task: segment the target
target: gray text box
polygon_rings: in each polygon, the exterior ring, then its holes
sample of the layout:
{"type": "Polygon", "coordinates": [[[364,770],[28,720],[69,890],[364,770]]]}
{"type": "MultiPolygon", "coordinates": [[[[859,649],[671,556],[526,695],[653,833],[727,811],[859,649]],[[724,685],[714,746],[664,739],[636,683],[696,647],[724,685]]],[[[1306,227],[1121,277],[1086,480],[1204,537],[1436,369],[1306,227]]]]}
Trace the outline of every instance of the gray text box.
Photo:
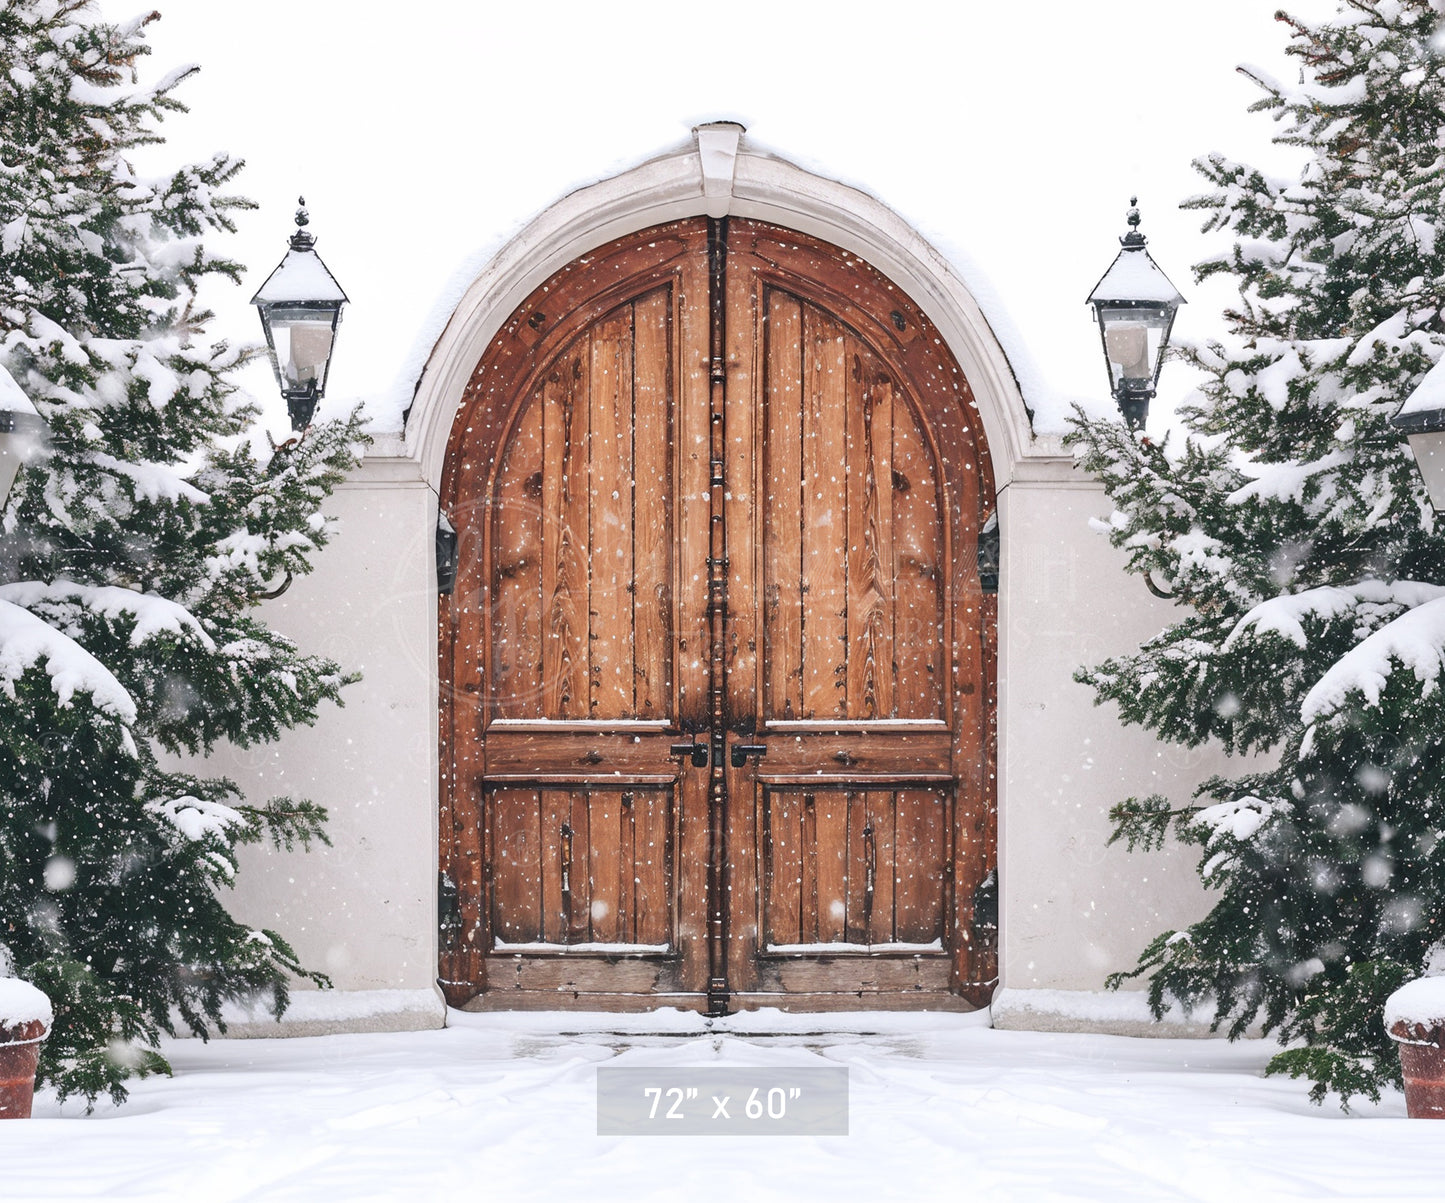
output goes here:
{"type": "Polygon", "coordinates": [[[655,1069],[600,1067],[597,1073],[597,1133],[601,1135],[848,1135],[848,1068],[710,1068],[660,1067],[655,1069]]]}

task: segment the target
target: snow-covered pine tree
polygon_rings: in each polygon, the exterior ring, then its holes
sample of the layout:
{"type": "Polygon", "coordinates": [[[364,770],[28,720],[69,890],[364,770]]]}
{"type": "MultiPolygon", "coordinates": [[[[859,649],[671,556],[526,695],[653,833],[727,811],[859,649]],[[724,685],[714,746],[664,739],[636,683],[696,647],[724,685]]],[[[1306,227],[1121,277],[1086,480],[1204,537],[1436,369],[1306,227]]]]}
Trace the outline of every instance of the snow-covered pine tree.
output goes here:
{"type": "Polygon", "coordinates": [[[1194,799],[1132,798],[1114,809],[1115,838],[1152,848],[1172,833],[1200,849],[1199,875],[1215,896],[1211,911],[1187,930],[1158,935],[1129,976],[1147,975],[1156,1015],[1168,998],[1213,1006],[1231,1038],[1255,1023],[1297,1045],[1275,1056],[1269,1069],[1312,1079],[1311,1098],[1370,1096],[1401,1075],[1380,1019],[1387,994],[1420,971],[1445,930],[1445,536],[1426,499],[1408,449],[1388,420],[1432,371],[1445,372],[1445,67],[1440,50],[1441,0],[1345,0],[1335,18],[1315,25],[1281,14],[1302,71],[1295,87],[1252,74],[1265,94],[1255,105],[1281,124],[1275,141],[1309,153],[1297,178],[1283,180],[1216,155],[1197,162],[1210,190],[1187,204],[1208,214],[1204,228],[1232,234],[1232,250],[1195,268],[1197,277],[1235,276],[1240,300],[1225,314],[1230,338],[1188,351],[1205,381],[1182,411],[1190,435],[1178,449],[1130,436],[1120,423],[1077,416],[1071,438],[1083,465],[1104,481],[1116,506],[1110,533],[1136,570],[1173,591],[1180,616],[1139,650],[1078,674],[1130,721],[1189,746],[1215,739],[1230,752],[1253,754],[1242,776],[1209,780],[1194,799]]]}
{"type": "Polygon", "coordinates": [[[237,867],[236,845],[266,839],[288,846],[323,837],[324,812],[305,801],[243,799],[230,781],[176,770],[222,741],[251,745],[313,718],[348,680],[336,663],[303,653],[257,617],[258,596],[308,569],[308,557],[328,539],[323,500],[355,459],[359,418],[318,424],[297,448],[258,459],[244,436],[257,415],[231,378],[252,351],[206,341],[196,288],[210,276],[238,278],[240,267],[203,249],[202,235],[229,229],[244,201],[225,193],[241,164],[226,154],[155,180],[137,175],[127,155],[160,139],[159,121],[183,107],[171,94],[186,71],[144,88],[133,70],[152,14],[119,26],[100,21],[83,0],[9,0],[0,7],[0,363],[51,426],[53,456],[17,481],[0,533],[0,780],[0,961],[50,995],[57,1015],[39,1076],[65,1094],[124,1099],[126,1077],[167,1069],[155,1046],[160,1034],[219,1026],[222,1002],[266,995],[279,1014],[291,973],[311,978],[282,937],[235,922],[223,901],[237,867]]]}

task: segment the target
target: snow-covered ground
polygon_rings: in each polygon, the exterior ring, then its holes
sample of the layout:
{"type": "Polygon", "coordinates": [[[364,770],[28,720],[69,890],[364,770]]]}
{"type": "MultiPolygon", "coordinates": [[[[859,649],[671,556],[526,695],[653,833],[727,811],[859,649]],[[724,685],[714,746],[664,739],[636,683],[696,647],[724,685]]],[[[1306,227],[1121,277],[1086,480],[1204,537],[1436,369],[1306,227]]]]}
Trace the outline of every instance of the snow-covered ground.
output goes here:
{"type": "Polygon", "coordinates": [[[421,1033],[170,1044],[175,1078],[140,1082],[127,1105],[82,1116],[82,1107],[39,1097],[33,1121],[0,1124],[0,1197],[10,1203],[55,1199],[160,1200],[360,1200],[387,1199],[584,1200],[786,1200],[1122,1200],[1441,1199],[1441,1127],[1405,1118],[1401,1095],[1343,1116],[1335,1106],[1312,1107],[1301,1083],[1261,1077],[1270,1044],[996,1031],[981,1016],[883,1015],[801,1018],[766,1012],[709,1025],[697,1016],[464,1015],[452,1012],[448,1029],[421,1033]],[[844,1066],[850,1071],[850,1135],[830,1137],[601,1137],[596,1134],[596,1069],[605,1066],[652,1068],[662,1074],[697,1068],[844,1066]]]}

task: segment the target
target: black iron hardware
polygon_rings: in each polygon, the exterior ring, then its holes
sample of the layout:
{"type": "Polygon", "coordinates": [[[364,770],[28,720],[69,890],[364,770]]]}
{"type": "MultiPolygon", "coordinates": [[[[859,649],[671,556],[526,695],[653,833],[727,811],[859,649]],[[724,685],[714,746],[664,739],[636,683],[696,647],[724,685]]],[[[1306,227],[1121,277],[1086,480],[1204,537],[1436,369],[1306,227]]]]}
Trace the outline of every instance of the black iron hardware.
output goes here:
{"type": "Polygon", "coordinates": [[[750,757],[762,758],[768,750],[766,744],[754,744],[736,743],[732,745],[730,759],[733,768],[743,768],[750,757]]]}
{"type": "Polygon", "coordinates": [[[458,533],[453,526],[444,512],[439,512],[435,535],[435,550],[438,592],[443,595],[451,595],[455,586],[458,567],[458,533]]]}
{"type": "Polygon", "coordinates": [[[674,757],[688,756],[693,767],[704,768],[709,765],[709,751],[707,743],[700,740],[695,739],[690,743],[675,743],[670,745],[670,755],[674,757]]]}
{"type": "Polygon", "coordinates": [[[446,872],[440,872],[438,880],[438,924],[442,947],[446,949],[456,948],[462,928],[462,920],[458,887],[446,872]]]}
{"type": "Polygon", "coordinates": [[[986,594],[997,594],[999,585],[999,569],[1001,554],[1001,542],[998,512],[996,509],[988,518],[978,534],[976,549],[976,561],[981,591],[986,594]]]}
{"type": "Polygon", "coordinates": [[[871,823],[864,827],[862,834],[865,846],[865,881],[864,904],[864,926],[871,932],[871,923],[875,894],[876,864],[876,845],[874,829],[871,823]]]}
{"type": "Polygon", "coordinates": [[[991,869],[975,891],[973,898],[973,935],[985,949],[996,948],[998,925],[998,879],[996,869],[991,869]]]}
{"type": "Polygon", "coordinates": [[[563,898],[564,906],[570,914],[571,886],[570,880],[573,856],[573,831],[570,825],[564,821],[560,829],[561,838],[559,847],[561,876],[561,893],[563,898]]]}

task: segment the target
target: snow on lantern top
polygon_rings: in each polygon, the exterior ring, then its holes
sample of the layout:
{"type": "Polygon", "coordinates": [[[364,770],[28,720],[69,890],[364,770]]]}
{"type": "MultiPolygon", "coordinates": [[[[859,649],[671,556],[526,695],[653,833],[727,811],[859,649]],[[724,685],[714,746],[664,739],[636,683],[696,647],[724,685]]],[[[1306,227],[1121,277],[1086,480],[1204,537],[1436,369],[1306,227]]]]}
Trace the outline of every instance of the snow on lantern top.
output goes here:
{"type": "Polygon", "coordinates": [[[1177,309],[1185,300],[1146,251],[1147,240],[1138,229],[1140,218],[1136,198],[1131,198],[1127,219],[1131,230],[1119,239],[1122,249],[1086,300],[1095,308],[1111,384],[1111,391],[1127,423],[1134,429],[1141,429],[1147,416],[1148,401],[1153,397],[1177,309]]]}
{"type": "Polygon", "coordinates": [[[309,426],[319,400],[324,395],[336,330],[348,298],[314,249],[316,238],[305,228],[310,220],[302,197],[295,218],[297,229],[290,238],[288,251],[251,300],[258,309],[278,385],[287,404],[293,430],[302,432],[309,426]]]}

